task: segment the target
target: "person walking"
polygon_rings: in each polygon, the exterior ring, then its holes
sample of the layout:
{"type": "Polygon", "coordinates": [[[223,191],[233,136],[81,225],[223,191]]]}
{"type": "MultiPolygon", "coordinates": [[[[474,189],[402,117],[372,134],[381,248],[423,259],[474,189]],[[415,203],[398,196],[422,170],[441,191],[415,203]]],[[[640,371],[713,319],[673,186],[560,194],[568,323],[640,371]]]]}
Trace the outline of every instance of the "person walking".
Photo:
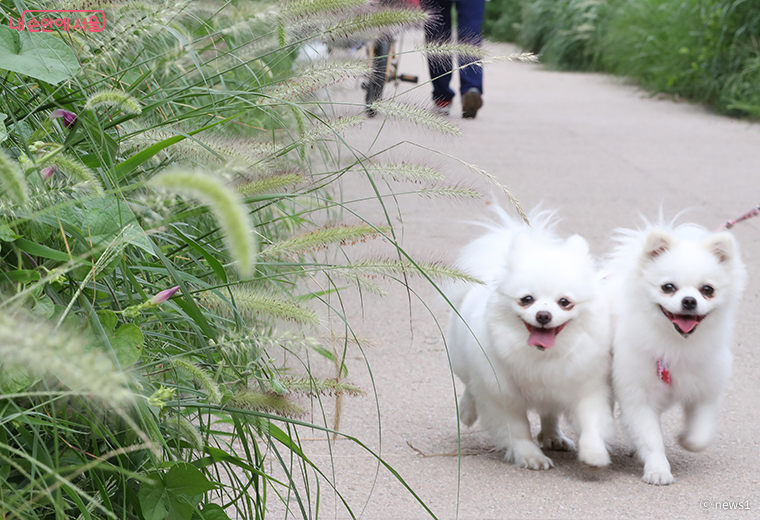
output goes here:
{"type": "MultiPolygon", "coordinates": [[[[422,0],[422,7],[432,15],[425,26],[426,43],[450,43],[452,39],[452,8],[456,8],[457,20],[457,43],[482,46],[481,32],[486,0],[422,0]]],[[[481,63],[474,63],[477,58],[460,53],[457,57],[460,82],[460,91],[462,102],[462,118],[475,118],[478,111],[483,106],[483,72],[481,63]]],[[[452,77],[453,65],[453,56],[428,56],[428,65],[433,86],[433,95],[434,110],[441,115],[449,115],[455,93],[449,86],[452,77]]]]}

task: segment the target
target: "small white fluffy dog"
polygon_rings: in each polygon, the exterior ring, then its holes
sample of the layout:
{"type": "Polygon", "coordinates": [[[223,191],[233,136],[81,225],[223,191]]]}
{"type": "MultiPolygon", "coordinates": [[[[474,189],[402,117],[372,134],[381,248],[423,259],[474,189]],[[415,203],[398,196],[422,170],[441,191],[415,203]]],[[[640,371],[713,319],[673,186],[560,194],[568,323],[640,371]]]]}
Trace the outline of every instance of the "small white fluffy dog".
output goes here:
{"type": "Polygon", "coordinates": [[[678,402],[684,406],[685,427],[679,438],[680,446],[692,452],[707,448],[715,434],[721,398],[729,377],[731,361],[730,350],[735,312],[744,286],[745,272],[734,237],[728,232],[713,233],[692,224],[658,224],[637,231],[621,230],[610,267],[608,286],[614,311],[613,370],[614,391],[621,408],[621,417],[631,442],[644,465],[643,482],[664,486],[674,482],[666,456],[660,420],[661,413],[678,402]]]}
{"type": "Polygon", "coordinates": [[[455,287],[448,295],[463,319],[454,314],[446,335],[453,371],[467,385],[459,403],[461,421],[469,427],[478,419],[493,438],[497,448],[506,450],[506,459],[521,468],[548,469],[554,464],[541,450],[574,450],[574,443],[564,435],[559,426],[560,415],[566,413],[579,435],[579,460],[588,466],[603,467],[611,463],[606,444],[614,433],[610,376],[610,330],[608,306],[599,287],[600,281],[586,241],[576,234],[564,241],[553,234],[552,212],[534,212],[530,219],[532,227],[513,219],[496,206],[502,225],[490,225],[488,233],[465,247],[461,254],[460,265],[466,272],[485,282],[482,286],[455,287]],[[527,414],[531,408],[540,414],[541,426],[537,444],[532,438],[527,414]]]}

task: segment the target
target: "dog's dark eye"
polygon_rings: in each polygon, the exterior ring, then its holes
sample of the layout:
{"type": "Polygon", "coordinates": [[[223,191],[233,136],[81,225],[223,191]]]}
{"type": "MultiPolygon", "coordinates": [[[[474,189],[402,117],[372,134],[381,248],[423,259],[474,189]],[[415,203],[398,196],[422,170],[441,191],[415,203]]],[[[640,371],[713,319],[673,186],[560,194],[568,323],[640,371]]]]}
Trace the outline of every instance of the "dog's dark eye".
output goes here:
{"type": "Polygon", "coordinates": [[[558,302],[559,306],[563,308],[565,310],[569,310],[573,308],[574,304],[573,302],[566,298],[561,298],[558,302]]]}
{"type": "Polygon", "coordinates": [[[673,284],[669,283],[668,283],[661,286],[661,290],[666,294],[671,294],[675,293],[677,289],[676,288],[673,284]]]}
{"type": "Polygon", "coordinates": [[[714,294],[714,288],[709,285],[705,285],[700,288],[700,292],[703,296],[707,298],[711,298],[714,294]]]}
{"type": "Polygon", "coordinates": [[[529,295],[526,295],[519,300],[521,306],[526,307],[530,306],[534,301],[533,297],[529,295]]]}

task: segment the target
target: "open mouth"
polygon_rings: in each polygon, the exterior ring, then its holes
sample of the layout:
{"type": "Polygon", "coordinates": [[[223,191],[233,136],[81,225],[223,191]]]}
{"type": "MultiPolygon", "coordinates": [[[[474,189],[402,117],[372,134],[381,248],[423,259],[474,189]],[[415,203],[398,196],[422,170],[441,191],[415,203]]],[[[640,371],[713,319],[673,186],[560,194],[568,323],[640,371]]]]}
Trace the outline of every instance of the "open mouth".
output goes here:
{"type": "Polygon", "coordinates": [[[548,327],[537,327],[524,322],[524,323],[530,334],[527,345],[535,347],[539,350],[543,351],[554,346],[556,337],[567,324],[567,322],[557,327],[550,328],[548,327]]]}
{"type": "Polygon", "coordinates": [[[697,325],[707,316],[705,315],[683,314],[675,314],[668,311],[661,306],[660,307],[663,313],[673,324],[675,328],[683,337],[687,337],[696,330],[697,325]]]}

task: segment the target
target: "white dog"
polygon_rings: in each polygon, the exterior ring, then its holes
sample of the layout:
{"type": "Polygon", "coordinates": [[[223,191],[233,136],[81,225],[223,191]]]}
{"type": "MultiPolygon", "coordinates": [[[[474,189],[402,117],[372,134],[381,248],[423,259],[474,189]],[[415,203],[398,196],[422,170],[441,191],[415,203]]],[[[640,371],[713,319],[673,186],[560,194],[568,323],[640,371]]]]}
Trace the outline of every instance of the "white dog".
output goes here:
{"type": "Polygon", "coordinates": [[[466,386],[459,405],[461,421],[469,427],[479,418],[483,427],[490,432],[498,449],[506,449],[506,459],[518,466],[533,469],[549,469],[554,464],[540,449],[567,450],[574,448],[574,443],[564,435],[559,426],[560,415],[566,413],[579,435],[579,459],[588,466],[603,467],[610,463],[606,444],[614,433],[610,380],[610,331],[608,307],[599,286],[600,281],[585,240],[577,234],[563,241],[552,233],[552,213],[538,212],[531,216],[531,226],[512,219],[497,207],[503,223],[498,226],[489,226],[489,232],[466,247],[461,254],[461,268],[486,283],[481,286],[458,287],[449,294],[460,315],[452,317],[447,336],[452,368],[466,386]],[[542,422],[537,444],[532,438],[527,414],[529,409],[537,411],[542,422]]]}
{"type": "Polygon", "coordinates": [[[610,300],[614,307],[613,376],[615,393],[620,405],[622,421],[644,467],[644,482],[666,486],[674,481],[666,455],[660,421],[661,413],[675,403],[682,403],[685,414],[685,427],[679,438],[680,445],[691,452],[705,449],[714,437],[721,399],[730,372],[731,356],[729,350],[732,339],[734,316],[744,285],[745,272],[734,237],[728,232],[713,233],[692,224],[678,226],[659,224],[638,231],[622,230],[611,264],[609,280],[610,300]]]}

